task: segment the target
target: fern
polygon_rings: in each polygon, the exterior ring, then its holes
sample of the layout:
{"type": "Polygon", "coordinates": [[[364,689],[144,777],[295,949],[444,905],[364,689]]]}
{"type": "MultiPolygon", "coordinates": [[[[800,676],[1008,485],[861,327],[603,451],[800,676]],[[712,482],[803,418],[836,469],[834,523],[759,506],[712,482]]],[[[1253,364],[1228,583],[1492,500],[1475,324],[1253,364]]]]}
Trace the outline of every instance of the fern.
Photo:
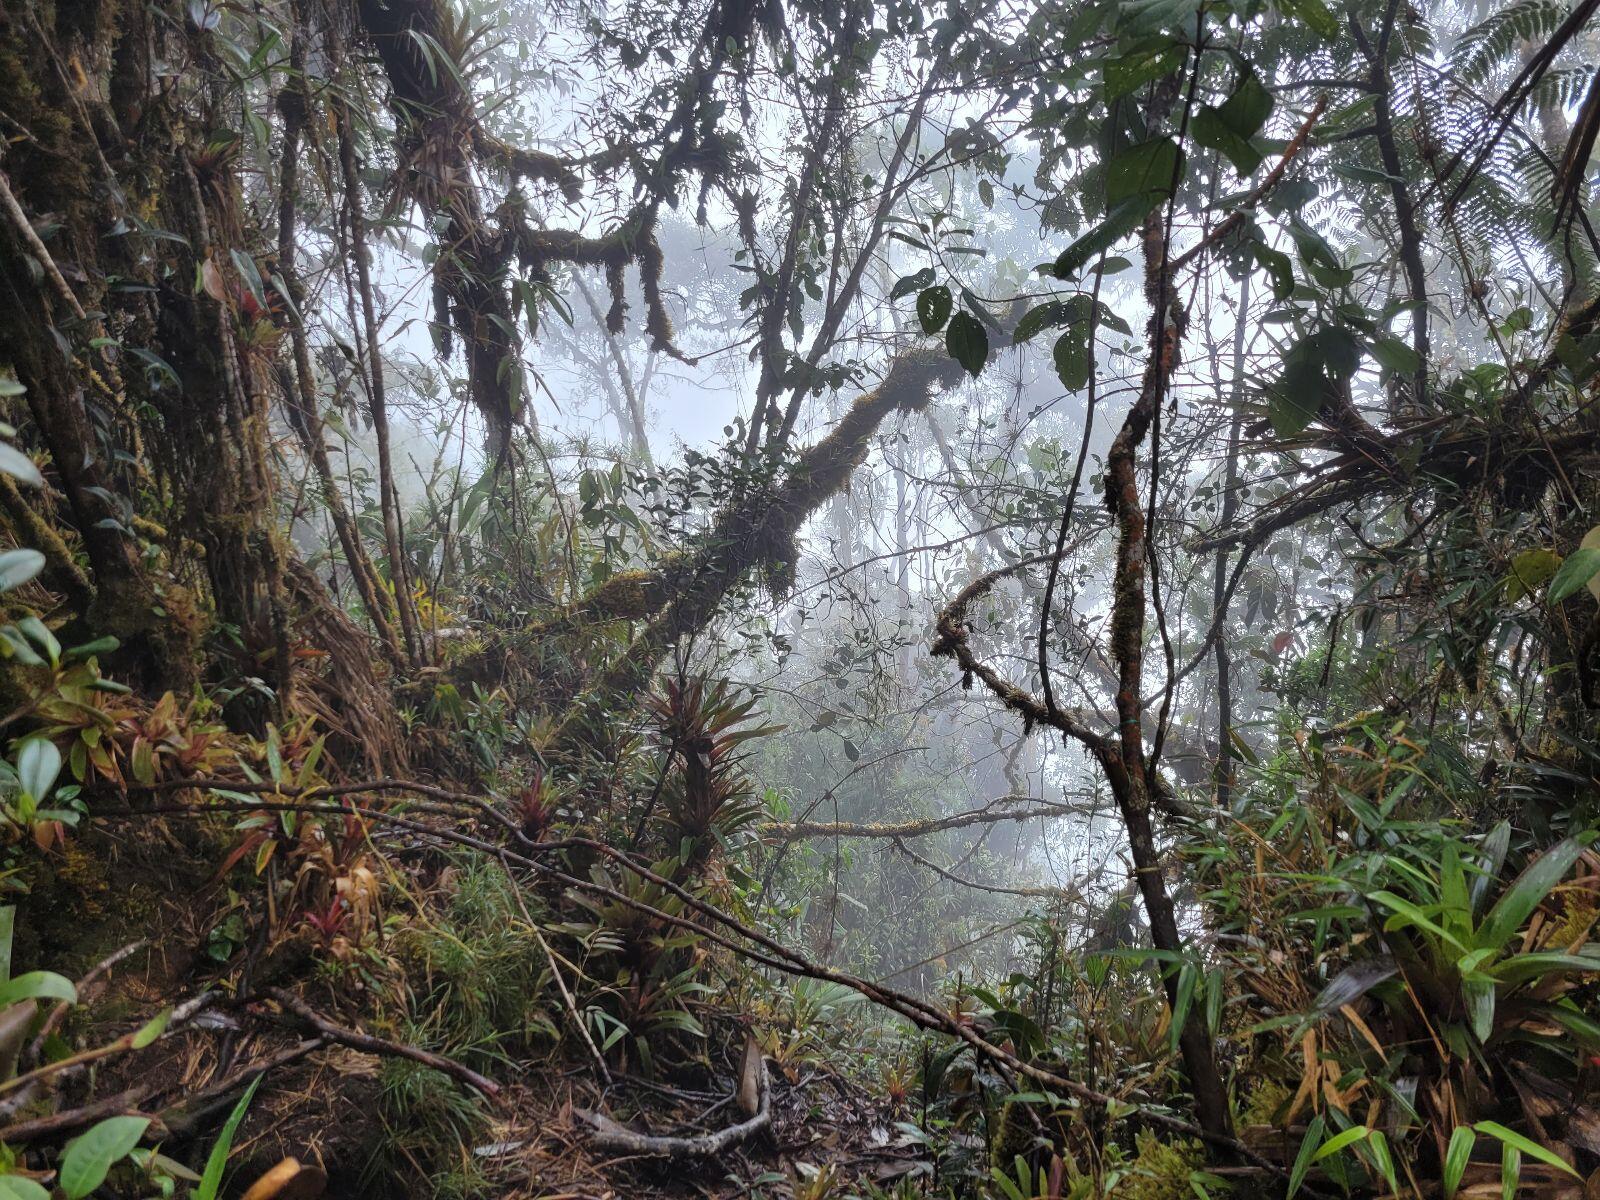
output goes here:
{"type": "Polygon", "coordinates": [[[1568,15],[1571,6],[1559,0],[1516,0],[1507,7],[1492,14],[1467,30],[1460,36],[1450,54],[1451,64],[1462,84],[1470,88],[1479,88],[1491,82],[1521,42],[1539,41],[1550,35],[1568,15]]]}

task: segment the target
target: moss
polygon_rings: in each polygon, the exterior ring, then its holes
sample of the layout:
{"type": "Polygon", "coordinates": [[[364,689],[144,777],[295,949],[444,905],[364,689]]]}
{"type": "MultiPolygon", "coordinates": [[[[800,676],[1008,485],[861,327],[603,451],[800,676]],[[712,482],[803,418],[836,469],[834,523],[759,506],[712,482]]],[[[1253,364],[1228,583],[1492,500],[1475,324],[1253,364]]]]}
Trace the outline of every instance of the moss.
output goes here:
{"type": "Polygon", "coordinates": [[[1277,1123],[1280,1113],[1293,1094],[1287,1086],[1278,1080],[1267,1078],[1257,1078],[1249,1089],[1248,1097],[1239,1108],[1239,1123],[1245,1125],[1273,1125],[1277,1123]]]}
{"type": "Polygon", "coordinates": [[[1136,1134],[1137,1155],[1130,1165],[1127,1173],[1113,1191],[1118,1200],[1187,1200],[1193,1194],[1189,1183],[1190,1175],[1205,1164],[1203,1148],[1198,1141],[1181,1139],[1171,1142],[1161,1142],[1152,1131],[1146,1130],[1136,1134]]]}

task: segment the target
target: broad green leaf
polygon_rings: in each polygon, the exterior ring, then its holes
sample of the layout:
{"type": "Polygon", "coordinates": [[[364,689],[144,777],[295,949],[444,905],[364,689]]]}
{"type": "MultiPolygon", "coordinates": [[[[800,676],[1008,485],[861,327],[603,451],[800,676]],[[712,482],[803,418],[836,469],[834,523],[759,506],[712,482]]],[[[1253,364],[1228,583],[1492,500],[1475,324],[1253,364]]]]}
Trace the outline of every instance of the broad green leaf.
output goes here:
{"type": "Polygon", "coordinates": [[[1108,101],[1127,95],[1146,83],[1172,73],[1182,66],[1187,56],[1185,48],[1163,41],[1155,46],[1141,51],[1130,52],[1106,61],[1103,68],[1104,94],[1108,101]]]}
{"type": "Polygon", "coordinates": [[[0,556],[0,593],[22,586],[40,574],[46,563],[45,556],[39,551],[29,548],[6,550],[0,556]]]}
{"type": "Polygon", "coordinates": [[[1591,955],[1556,953],[1540,953],[1517,954],[1491,969],[1490,973],[1499,982],[1510,985],[1517,985],[1543,976],[1561,973],[1592,974],[1600,973],[1600,958],[1591,955]]]}
{"type": "Polygon", "coordinates": [[[1309,1123],[1292,1168],[1286,1193],[1286,1200],[1292,1200],[1302,1185],[1317,1152],[1325,1127],[1325,1119],[1320,1114],[1313,1117],[1309,1123]]]}
{"type": "Polygon", "coordinates": [[[1503,583],[1506,603],[1515,603],[1545,584],[1556,572],[1563,561],[1561,555],[1548,548],[1536,547],[1519,553],[1512,558],[1511,567],[1503,583]]]}
{"type": "Polygon", "coordinates": [[[1522,873],[1493,906],[1480,927],[1476,939],[1478,945],[1497,948],[1505,946],[1521,929],[1526,920],[1550,892],[1568,873],[1589,840],[1569,837],[1551,847],[1526,867],[1522,873]]]}
{"type": "Polygon", "coordinates": [[[1086,327],[1066,330],[1056,341],[1053,351],[1054,366],[1062,385],[1069,391],[1080,391],[1088,384],[1092,367],[1089,354],[1086,327]]]}
{"type": "Polygon", "coordinates": [[[931,286],[935,280],[935,273],[932,267],[928,267],[899,279],[891,290],[890,301],[896,301],[914,292],[918,292],[931,286]]]}
{"type": "Polygon", "coordinates": [[[918,294],[916,308],[919,322],[925,334],[934,334],[943,329],[953,307],[953,298],[949,288],[943,285],[936,285],[925,289],[918,294]]]}
{"type": "Polygon", "coordinates": [[[1331,1156],[1351,1145],[1366,1138],[1369,1134],[1369,1128],[1363,1125],[1356,1125],[1337,1134],[1321,1146],[1311,1160],[1315,1162],[1331,1156]]]}
{"type": "Polygon", "coordinates": [[[1276,7],[1285,15],[1296,20],[1324,38],[1331,39],[1337,37],[1339,32],[1339,21],[1321,0],[1276,0],[1276,7]]]}
{"type": "Polygon", "coordinates": [[[77,1000],[75,988],[71,981],[56,973],[44,971],[34,971],[23,974],[0,985],[0,1010],[25,999],[51,999],[75,1004],[77,1000]]]}
{"type": "Polygon", "coordinates": [[[1175,140],[1161,136],[1126,149],[1109,162],[1106,173],[1106,199],[1108,211],[1125,202],[1145,196],[1153,203],[1171,195],[1182,174],[1183,153],[1175,140]]]}
{"type": "Polygon", "coordinates": [[[150,1020],[136,1032],[130,1040],[131,1049],[142,1049],[153,1043],[165,1030],[172,1016],[172,1009],[167,1009],[150,1020]]]}
{"type": "Polygon", "coordinates": [[[49,1200],[50,1194],[42,1185],[21,1175],[7,1174],[0,1176],[0,1200],[49,1200]]]}
{"type": "Polygon", "coordinates": [[[975,317],[964,311],[955,314],[950,318],[946,331],[946,351],[971,374],[975,377],[981,372],[987,360],[989,349],[988,335],[984,325],[975,317]]]}
{"type": "Polygon", "coordinates": [[[53,742],[45,738],[35,737],[24,742],[19,752],[16,767],[19,782],[23,790],[36,801],[42,802],[48,798],[58,777],[62,764],[61,754],[53,742]]]}
{"type": "Polygon", "coordinates": [[[1445,1200],[1451,1200],[1458,1189],[1477,1139],[1474,1131],[1469,1127],[1457,1127],[1453,1132],[1444,1160],[1441,1179],[1445,1200]]]}
{"type": "Polygon", "coordinates": [[[1502,1171],[1501,1175],[1502,1193],[1502,1200],[1514,1200],[1520,1179],[1521,1159],[1521,1152],[1512,1145],[1508,1143],[1502,1146],[1502,1171]]]}
{"type": "Polygon", "coordinates": [[[135,1147],[151,1122],[146,1117],[120,1116],[103,1120],[69,1143],[62,1157],[58,1177],[58,1187],[69,1200],[82,1200],[102,1184],[113,1165],[128,1155],[135,1147]]]}
{"type": "Polygon", "coordinates": [[[232,1142],[263,1076],[258,1074],[246,1090],[232,1111],[208,1157],[199,1187],[195,1190],[192,1200],[214,1200],[219,1192],[232,1142]]]}
{"type": "Polygon", "coordinates": [[[1430,917],[1418,906],[1388,891],[1379,891],[1372,894],[1372,899],[1396,914],[1387,921],[1384,929],[1393,930],[1412,925],[1425,929],[1446,942],[1461,954],[1467,953],[1469,948],[1430,917]]]}
{"type": "Polygon", "coordinates": [[[1064,325],[1071,319],[1072,311],[1066,302],[1059,300],[1050,300],[1036,306],[1025,313],[1018,323],[1012,335],[1014,344],[1024,343],[1044,329],[1064,325]]]}
{"type": "Polygon", "coordinates": [[[1548,599],[1551,604],[1559,603],[1589,585],[1600,573],[1600,548],[1577,549],[1565,558],[1551,580],[1548,599]]]}
{"type": "Polygon", "coordinates": [[[1568,1163],[1553,1152],[1508,1128],[1494,1121],[1485,1120],[1475,1123],[1473,1128],[1479,1133],[1494,1137],[1505,1145],[1575,1177],[1577,1173],[1568,1163]]]}
{"type": "Polygon", "coordinates": [[[32,460],[20,450],[6,442],[0,441],[0,471],[10,475],[25,485],[35,487],[43,486],[44,479],[32,460]]]}
{"type": "Polygon", "coordinates": [[[1060,280],[1071,280],[1092,259],[1135,230],[1158,201],[1157,197],[1140,194],[1110,208],[1104,220],[1082,236],[1057,257],[1051,272],[1060,280]]]}
{"type": "Polygon", "coordinates": [[[1415,375],[1421,365],[1421,360],[1412,346],[1391,334],[1384,334],[1375,338],[1372,343],[1373,357],[1391,374],[1405,376],[1415,375]]]}

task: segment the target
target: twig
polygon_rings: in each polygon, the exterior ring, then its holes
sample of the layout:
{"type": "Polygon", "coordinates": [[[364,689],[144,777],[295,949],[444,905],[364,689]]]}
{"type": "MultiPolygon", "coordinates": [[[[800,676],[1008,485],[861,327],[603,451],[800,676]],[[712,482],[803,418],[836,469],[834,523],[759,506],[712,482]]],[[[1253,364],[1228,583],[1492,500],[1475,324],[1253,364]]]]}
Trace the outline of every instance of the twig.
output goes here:
{"type": "Polygon", "coordinates": [[[760,1065],[757,1112],[747,1120],[708,1134],[691,1137],[660,1136],[644,1134],[628,1129],[600,1113],[574,1108],[574,1114],[594,1126],[591,1143],[595,1148],[606,1152],[665,1157],[675,1159],[713,1157],[769,1127],[771,1121],[769,1081],[764,1061],[760,1065]]]}
{"type": "Polygon", "coordinates": [[[152,1089],[147,1085],[142,1085],[76,1108],[20,1122],[0,1128],[0,1141],[11,1146],[72,1132],[106,1117],[132,1113],[152,1089]]]}
{"type": "Polygon", "coordinates": [[[341,1026],[311,1007],[298,997],[281,988],[268,988],[265,994],[313,1028],[325,1039],[367,1053],[383,1056],[405,1058],[445,1074],[490,1098],[498,1097],[500,1090],[499,1085],[455,1061],[416,1047],[367,1034],[341,1026]]]}

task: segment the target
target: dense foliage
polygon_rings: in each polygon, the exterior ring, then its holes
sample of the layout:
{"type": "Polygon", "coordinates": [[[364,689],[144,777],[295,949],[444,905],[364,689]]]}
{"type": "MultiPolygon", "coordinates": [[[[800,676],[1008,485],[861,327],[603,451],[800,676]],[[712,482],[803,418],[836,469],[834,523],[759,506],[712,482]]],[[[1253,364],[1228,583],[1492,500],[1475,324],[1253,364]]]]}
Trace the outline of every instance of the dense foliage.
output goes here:
{"type": "Polygon", "coordinates": [[[472,7],[459,0],[14,0],[0,15],[0,816],[0,1196],[586,1195],[619,1192],[1013,1200],[1255,1195],[1594,1197],[1600,1176],[1600,253],[1592,194],[1600,108],[1597,0],[949,0],[711,0],[472,7]]]}

